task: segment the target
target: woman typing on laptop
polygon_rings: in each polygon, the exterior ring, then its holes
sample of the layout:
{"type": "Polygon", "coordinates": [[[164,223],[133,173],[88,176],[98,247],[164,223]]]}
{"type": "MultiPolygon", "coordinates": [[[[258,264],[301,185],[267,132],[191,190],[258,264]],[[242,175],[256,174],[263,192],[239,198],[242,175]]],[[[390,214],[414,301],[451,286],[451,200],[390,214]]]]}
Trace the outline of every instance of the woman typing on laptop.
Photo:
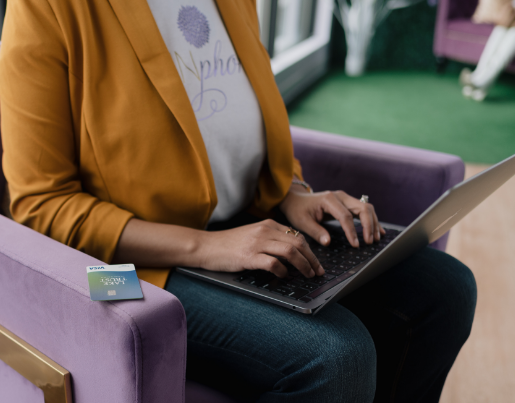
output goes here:
{"type": "Polygon", "coordinates": [[[328,215],[338,219],[351,246],[359,247],[352,217],[360,217],[365,244],[379,240],[383,232],[372,205],[341,192],[310,193],[293,154],[287,114],[273,77],[267,53],[259,41],[259,28],[254,0],[96,0],[92,1],[18,0],[9,3],[3,34],[0,70],[5,171],[11,196],[11,211],[16,220],[106,262],[135,263],[140,277],[174,293],[184,305],[188,322],[188,377],[248,400],[264,402],[330,402],[353,401],[438,402],[446,376],[470,331],[475,305],[475,282],[469,270],[449,255],[427,248],[315,316],[304,315],[173,272],[168,268],[180,266],[199,267],[209,271],[267,270],[282,278],[287,275],[286,260],[308,279],[325,273],[300,230],[325,246],[331,242],[329,234],[319,223],[328,215]],[[258,220],[282,213],[295,230],[272,219],[258,220]]]}

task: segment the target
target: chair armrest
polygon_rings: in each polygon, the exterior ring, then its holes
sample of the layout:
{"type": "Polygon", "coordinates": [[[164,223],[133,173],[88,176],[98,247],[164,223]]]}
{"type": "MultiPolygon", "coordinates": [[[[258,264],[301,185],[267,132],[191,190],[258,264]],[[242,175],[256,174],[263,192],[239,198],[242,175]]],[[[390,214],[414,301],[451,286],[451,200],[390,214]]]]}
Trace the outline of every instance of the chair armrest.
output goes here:
{"type": "MultiPolygon", "coordinates": [[[[364,194],[368,195],[381,221],[407,226],[448,189],[464,179],[464,163],[459,157],[443,153],[325,133],[291,126],[295,155],[302,163],[304,179],[316,190],[343,190],[357,198],[364,194]]],[[[447,235],[432,244],[439,249],[445,250],[447,235]]]]}
{"type": "Polygon", "coordinates": [[[186,321],[183,307],[175,296],[146,282],[141,282],[144,299],[140,300],[105,302],[94,302],[90,300],[86,266],[102,264],[99,261],[12,221],[0,215],[0,324],[71,372],[74,403],[130,402],[167,403],[184,401],[184,392],[186,353],[186,321]]]}

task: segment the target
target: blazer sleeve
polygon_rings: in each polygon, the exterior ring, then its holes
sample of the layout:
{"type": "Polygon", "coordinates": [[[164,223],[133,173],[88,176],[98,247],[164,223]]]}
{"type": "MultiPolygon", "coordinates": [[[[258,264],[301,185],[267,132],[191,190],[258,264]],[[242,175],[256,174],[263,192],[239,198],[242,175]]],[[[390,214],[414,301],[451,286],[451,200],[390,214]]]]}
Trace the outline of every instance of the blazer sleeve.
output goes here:
{"type": "Polygon", "coordinates": [[[3,165],[11,196],[11,212],[15,220],[70,246],[106,262],[111,262],[119,238],[127,222],[134,215],[111,203],[97,199],[82,189],[78,157],[79,151],[75,136],[70,91],[71,85],[82,85],[69,69],[67,63],[68,57],[65,38],[47,0],[17,0],[8,2],[0,55],[0,97],[2,108],[2,137],[4,149],[3,165]]]}

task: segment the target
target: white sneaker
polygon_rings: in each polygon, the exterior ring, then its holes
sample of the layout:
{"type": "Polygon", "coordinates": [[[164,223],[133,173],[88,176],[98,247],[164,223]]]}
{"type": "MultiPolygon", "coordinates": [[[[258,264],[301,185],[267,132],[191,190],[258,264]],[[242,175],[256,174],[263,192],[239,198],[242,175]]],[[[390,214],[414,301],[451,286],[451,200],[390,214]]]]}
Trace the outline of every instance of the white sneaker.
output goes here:
{"type": "Polygon", "coordinates": [[[469,86],[473,85],[472,84],[471,80],[472,72],[469,68],[463,68],[461,72],[459,77],[459,81],[462,87],[469,86]]]}
{"type": "Polygon", "coordinates": [[[488,88],[484,88],[476,87],[472,85],[465,85],[462,89],[462,93],[465,98],[475,100],[473,101],[482,102],[486,97],[488,92],[488,88]]]}
{"type": "Polygon", "coordinates": [[[481,102],[486,98],[487,92],[485,88],[475,88],[472,93],[471,98],[476,101],[479,102],[481,102]]]}
{"type": "Polygon", "coordinates": [[[463,85],[462,92],[463,96],[467,98],[471,98],[474,91],[474,89],[472,85],[465,85],[464,87],[463,85]]]}

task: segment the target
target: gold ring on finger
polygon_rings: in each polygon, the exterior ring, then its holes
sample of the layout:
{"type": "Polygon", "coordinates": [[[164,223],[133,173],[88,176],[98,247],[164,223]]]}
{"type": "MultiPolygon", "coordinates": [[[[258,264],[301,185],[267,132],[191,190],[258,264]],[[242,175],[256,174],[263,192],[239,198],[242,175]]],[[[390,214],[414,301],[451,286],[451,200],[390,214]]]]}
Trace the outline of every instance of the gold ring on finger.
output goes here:
{"type": "Polygon", "coordinates": [[[286,232],[284,233],[289,234],[290,234],[290,233],[294,235],[296,237],[298,236],[300,232],[297,230],[296,230],[291,227],[290,226],[286,232]]]}

